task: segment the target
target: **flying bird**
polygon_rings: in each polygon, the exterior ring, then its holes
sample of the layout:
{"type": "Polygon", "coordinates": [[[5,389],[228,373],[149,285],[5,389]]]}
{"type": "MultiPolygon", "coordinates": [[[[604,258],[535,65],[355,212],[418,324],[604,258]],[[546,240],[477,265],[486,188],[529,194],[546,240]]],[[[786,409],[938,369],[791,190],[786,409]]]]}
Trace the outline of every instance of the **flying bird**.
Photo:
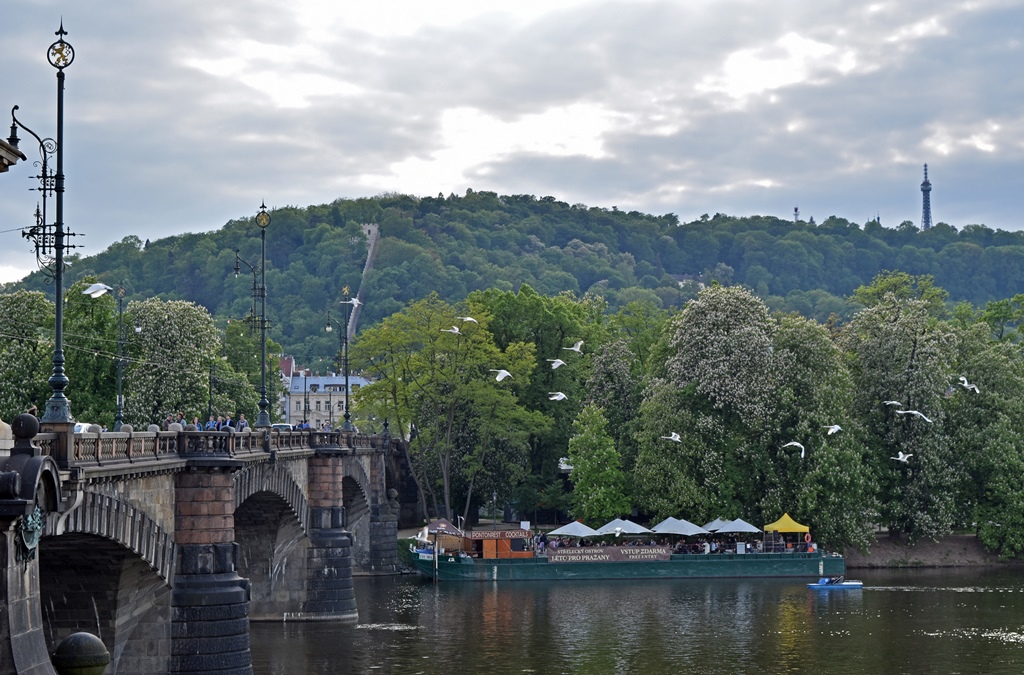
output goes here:
{"type": "Polygon", "coordinates": [[[843,430],[842,429],[841,426],[835,424],[833,425],[828,425],[823,428],[828,429],[828,436],[843,430]]]}
{"type": "Polygon", "coordinates": [[[972,390],[976,393],[981,393],[977,385],[969,383],[965,376],[960,376],[959,378],[961,386],[963,386],[965,389],[972,390]]]}
{"type": "Polygon", "coordinates": [[[552,364],[551,367],[553,370],[567,363],[560,359],[545,359],[552,364]]]}
{"type": "Polygon", "coordinates": [[[441,329],[441,332],[447,332],[451,333],[455,335],[461,335],[461,333],[460,329],[456,326],[452,326],[452,328],[450,329],[441,329]]]}
{"type": "Polygon", "coordinates": [[[919,417],[928,423],[932,423],[932,420],[930,419],[922,413],[916,410],[896,410],[896,414],[904,415],[909,414],[919,417]]]}
{"type": "Polygon", "coordinates": [[[676,432],[671,432],[669,436],[663,436],[659,438],[676,442],[681,442],[680,434],[676,432]]]}
{"type": "Polygon", "coordinates": [[[502,369],[490,369],[490,372],[494,372],[497,373],[495,379],[500,382],[504,379],[512,376],[510,372],[506,370],[502,369]]]}
{"type": "Polygon", "coordinates": [[[785,444],[782,446],[783,448],[792,446],[799,447],[801,451],[801,458],[804,458],[805,454],[805,447],[801,443],[793,441],[785,444]]]}
{"type": "Polygon", "coordinates": [[[891,406],[896,406],[901,408],[904,406],[901,402],[893,400],[888,400],[883,402],[884,405],[891,406]]]}
{"type": "Polygon", "coordinates": [[[564,350],[568,350],[573,351],[580,354],[582,353],[582,347],[585,341],[581,340],[575,343],[574,346],[562,348],[564,350]]]}
{"type": "Polygon", "coordinates": [[[566,400],[567,396],[562,392],[549,392],[549,400],[566,400]]]}
{"type": "Polygon", "coordinates": [[[347,300],[340,301],[340,304],[351,304],[355,308],[362,304],[363,304],[357,297],[353,297],[347,300]]]}
{"type": "Polygon", "coordinates": [[[891,457],[889,458],[902,463],[907,463],[909,458],[914,455],[912,454],[914,453],[906,454],[900,450],[897,457],[891,457]]]}
{"type": "Polygon", "coordinates": [[[465,322],[478,323],[478,321],[474,318],[470,316],[458,316],[460,317],[455,317],[459,320],[465,322]]]}
{"type": "Polygon", "coordinates": [[[96,298],[101,296],[105,293],[112,290],[112,287],[106,285],[101,283],[92,283],[89,287],[82,291],[82,294],[88,295],[91,297],[96,298]]]}

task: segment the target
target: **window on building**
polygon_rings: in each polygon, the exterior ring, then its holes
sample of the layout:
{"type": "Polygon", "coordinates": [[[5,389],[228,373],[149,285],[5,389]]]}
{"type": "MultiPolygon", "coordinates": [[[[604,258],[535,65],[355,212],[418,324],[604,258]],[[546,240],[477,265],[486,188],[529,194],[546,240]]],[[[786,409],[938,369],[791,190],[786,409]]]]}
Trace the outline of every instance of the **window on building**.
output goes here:
{"type": "Polygon", "coordinates": [[[315,409],[318,411],[322,410],[321,409],[321,401],[317,400],[315,403],[315,409]]]}
{"type": "Polygon", "coordinates": [[[296,401],[295,404],[295,410],[297,411],[301,411],[301,401],[296,401]]]}

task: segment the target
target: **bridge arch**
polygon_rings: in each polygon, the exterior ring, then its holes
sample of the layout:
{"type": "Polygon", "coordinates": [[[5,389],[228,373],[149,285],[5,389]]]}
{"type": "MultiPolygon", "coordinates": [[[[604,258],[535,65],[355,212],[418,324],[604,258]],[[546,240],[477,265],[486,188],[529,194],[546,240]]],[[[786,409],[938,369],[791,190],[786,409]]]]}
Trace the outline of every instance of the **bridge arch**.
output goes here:
{"type": "Polygon", "coordinates": [[[82,503],[63,517],[52,515],[48,518],[43,538],[61,537],[74,534],[93,535],[114,541],[135,554],[152,567],[157,574],[169,585],[173,575],[175,546],[173,534],[167,531],[145,511],[131,503],[113,496],[85,490],[82,494],[82,503]]]}
{"type": "Polygon", "coordinates": [[[37,551],[39,570],[39,597],[47,649],[51,653],[63,638],[80,631],[93,633],[102,639],[111,656],[110,672],[125,673],[169,672],[171,655],[171,589],[169,583],[151,564],[121,542],[96,534],[73,532],[41,539],[37,551]]]}
{"type": "MultiPolygon", "coordinates": [[[[259,493],[267,492],[276,494],[290,507],[304,532],[308,532],[309,509],[305,491],[293,475],[278,462],[252,463],[234,475],[234,501],[236,510],[251,497],[259,493]]],[[[305,483],[304,479],[300,482],[305,483]]]]}
{"type": "Polygon", "coordinates": [[[253,620],[280,620],[300,606],[306,597],[306,559],[310,544],[307,532],[309,510],[305,494],[288,470],[274,462],[248,466],[235,476],[235,505],[234,518],[235,540],[238,545],[238,574],[250,581],[249,617],[253,620]]]}
{"type": "Polygon", "coordinates": [[[354,565],[366,569],[370,569],[371,563],[374,513],[371,506],[379,491],[371,480],[372,464],[369,471],[364,464],[372,462],[374,457],[356,454],[345,457],[342,466],[342,504],[345,509],[345,529],[350,532],[352,539],[352,555],[354,565]]]}

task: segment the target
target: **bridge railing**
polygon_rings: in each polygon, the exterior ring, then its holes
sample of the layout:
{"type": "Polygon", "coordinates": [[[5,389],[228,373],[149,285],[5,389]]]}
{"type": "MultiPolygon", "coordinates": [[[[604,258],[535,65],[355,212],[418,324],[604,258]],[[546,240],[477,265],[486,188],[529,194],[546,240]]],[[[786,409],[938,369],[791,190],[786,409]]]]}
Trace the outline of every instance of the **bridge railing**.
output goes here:
{"type": "MultiPolygon", "coordinates": [[[[386,449],[386,438],[337,431],[327,432],[314,432],[306,430],[287,431],[271,430],[266,438],[261,431],[230,432],[229,431],[170,431],[73,433],[68,460],[70,466],[103,466],[144,462],[162,461],[199,456],[220,456],[243,457],[264,454],[271,451],[308,450],[320,448],[345,448],[353,451],[357,448],[386,449]]],[[[43,453],[57,458],[58,449],[61,445],[61,433],[40,433],[35,438],[43,453]]]]}
{"type": "Polygon", "coordinates": [[[292,431],[272,429],[270,433],[269,442],[270,449],[274,451],[299,450],[305,450],[314,447],[311,443],[310,438],[310,432],[303,430],[292,430],[292,431]]]}

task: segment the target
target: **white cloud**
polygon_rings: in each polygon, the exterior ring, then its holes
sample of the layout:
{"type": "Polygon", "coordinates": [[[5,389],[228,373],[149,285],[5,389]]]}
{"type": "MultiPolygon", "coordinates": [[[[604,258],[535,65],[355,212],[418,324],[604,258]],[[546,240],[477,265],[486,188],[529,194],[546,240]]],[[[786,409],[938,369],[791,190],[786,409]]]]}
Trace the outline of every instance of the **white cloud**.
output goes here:
{"type": "Polygon", "coordinates": [[[465,185],[471,172],[482,165],[515,154],[539,154],[553,157],[580,156],[596,159],[607,157],[602,137],[618,120],[618,116],[598,106],[586,104],[550,108],[542,113],[525,115],[512,120],[503,120],[475,108],[455,108],[444,111],[441,117],[438,148],[427,157],[414,157],[397,162],[391,166],[390,176],[363,175],[361,182],[414,186],[423,193],[432,194],[437,190],[452,191],[465,185]]]}
{"type": "Polygon", "coordinates": [[[779,38],[771,48],[749,48],[736,51],[726,57],[719,74],[705,77],[695,88],[702,93],[723,93],[735,99],[743,99],[750,96],[811,80],[815,73],[827,68],[846,73],[856,66],[856,57],[849,51],[839,53],[835,46],[801,36],[793,31],[779,38]]]}

